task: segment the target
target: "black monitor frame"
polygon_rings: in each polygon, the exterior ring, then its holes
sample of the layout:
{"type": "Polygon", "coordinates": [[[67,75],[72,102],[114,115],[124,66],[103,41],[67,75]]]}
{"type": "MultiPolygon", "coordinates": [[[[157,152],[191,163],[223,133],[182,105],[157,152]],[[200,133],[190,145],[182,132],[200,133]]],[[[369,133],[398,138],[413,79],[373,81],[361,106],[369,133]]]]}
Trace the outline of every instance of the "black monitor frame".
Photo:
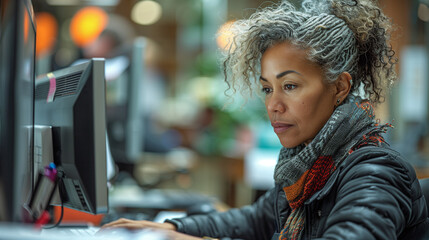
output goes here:
{"type": "Polygon", "coordinates": [[[36,31],[34,21],[34,11],[30,0],[1,0],[0,5],[0,221],[15,222],[22,222],[24,218],[24,211],[23,206],[31,192],[34,184],[32,174],[32,162],[33,131],[32,127],[34,119],[33,109],[34,105],[34,85],[35,51],[36,31]]]}
{"type": "Polygon", "coordinates": [[[84,63],[55,71],[41,76],[36,79],[35,94],[35,125],[52,126],[53,157],[55,163],[65,176],[58,188],[65,191],[63,202],[64,206],[81,211],[96,214],[108,212],[108,196],[106,162],[106,128],[104,59],[94,58],[84,63]]]}

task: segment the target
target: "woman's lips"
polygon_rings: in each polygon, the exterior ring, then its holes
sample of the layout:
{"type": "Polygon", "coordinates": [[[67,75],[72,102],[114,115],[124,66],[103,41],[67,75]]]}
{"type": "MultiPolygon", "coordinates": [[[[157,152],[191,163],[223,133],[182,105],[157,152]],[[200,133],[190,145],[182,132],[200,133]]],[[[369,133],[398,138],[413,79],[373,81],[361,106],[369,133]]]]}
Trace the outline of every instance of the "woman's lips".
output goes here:
{"type": "Polygon", "coordinates": [[[271,124],[274,129],[274,132],[277,134],[283,133],[284,132],[289,129],[289,128],[293,126],[291,124],[279,123],[273,123],[271,124]]]}

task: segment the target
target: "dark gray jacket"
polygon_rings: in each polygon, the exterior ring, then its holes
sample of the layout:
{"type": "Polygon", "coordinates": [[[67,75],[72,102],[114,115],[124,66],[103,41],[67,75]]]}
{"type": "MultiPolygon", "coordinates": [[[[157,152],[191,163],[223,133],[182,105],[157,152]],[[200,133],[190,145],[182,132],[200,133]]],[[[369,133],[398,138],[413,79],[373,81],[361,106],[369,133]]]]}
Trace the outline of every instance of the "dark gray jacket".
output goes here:
{"type": "MultiPolygon", "coordinates": [[[[357,150],[347,157],[329,179],[324,188],[317,192],[305,202],[306,214],[306,221],[304,229],[304,239],[384,239],[388,240],[399,239],[421,239],[429,229],[428,211],[421,189],[414,170],[398,153],[387,147],[378,147],[366,146],[357,150]]],[[[277,185],[252,205],[230,210],[226,212],[195,216],[168,221],[175,224],[180,232],[196,236],[207,236],[221,238],[268,240],[280,232],[291,210],[287,202],[281,186],[277,185]]]]}

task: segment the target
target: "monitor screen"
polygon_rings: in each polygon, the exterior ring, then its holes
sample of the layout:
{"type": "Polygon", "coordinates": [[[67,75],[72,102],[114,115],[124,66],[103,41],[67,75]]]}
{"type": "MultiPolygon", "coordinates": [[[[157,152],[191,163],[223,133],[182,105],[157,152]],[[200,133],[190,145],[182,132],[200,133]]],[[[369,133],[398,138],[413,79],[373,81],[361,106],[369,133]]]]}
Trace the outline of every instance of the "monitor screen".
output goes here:
{"type": "Polygon", "coordinates": [[[0,7],[0,221],[22,222],[23,205],[31,193],[33,185],[32,170],[33,125],[34,117],[33,113],[35,49],[35,38],[34,13],[30,0],[0,0],[0,7]]]}
{"type": "Polygon", "coordinates": [[[104,59],[95,59],[77,65],[62,69],[37,77],[35,85],[35,124],[39,130],[43,126],[51,128],[51,140],[35,144],[38,149],[46,149],[46,144],[51,145],[54,162],[64,175],[62,182],[59,186],[60,192],[64,192],[62,201],[64,206],[78,210],[95,214],[108,212],[107,176],[106,165],[106,128],[105,105],[105,70],[104,59]]]}

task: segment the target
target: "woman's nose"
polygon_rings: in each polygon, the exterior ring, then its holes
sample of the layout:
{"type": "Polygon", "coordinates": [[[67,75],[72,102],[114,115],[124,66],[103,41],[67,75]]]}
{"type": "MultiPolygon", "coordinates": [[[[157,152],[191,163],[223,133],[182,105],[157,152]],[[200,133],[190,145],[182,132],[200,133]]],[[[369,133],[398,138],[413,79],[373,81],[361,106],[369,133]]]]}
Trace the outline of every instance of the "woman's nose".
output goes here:
{"type": "Polygon", "coordinates": [[[274,112],[281,113],[285,112],[286,108],[286,106],[283,100],[279,95],[275,94],[274,94],[268,99],[266,99],[266,107],[268,112],[274,112]]]}

